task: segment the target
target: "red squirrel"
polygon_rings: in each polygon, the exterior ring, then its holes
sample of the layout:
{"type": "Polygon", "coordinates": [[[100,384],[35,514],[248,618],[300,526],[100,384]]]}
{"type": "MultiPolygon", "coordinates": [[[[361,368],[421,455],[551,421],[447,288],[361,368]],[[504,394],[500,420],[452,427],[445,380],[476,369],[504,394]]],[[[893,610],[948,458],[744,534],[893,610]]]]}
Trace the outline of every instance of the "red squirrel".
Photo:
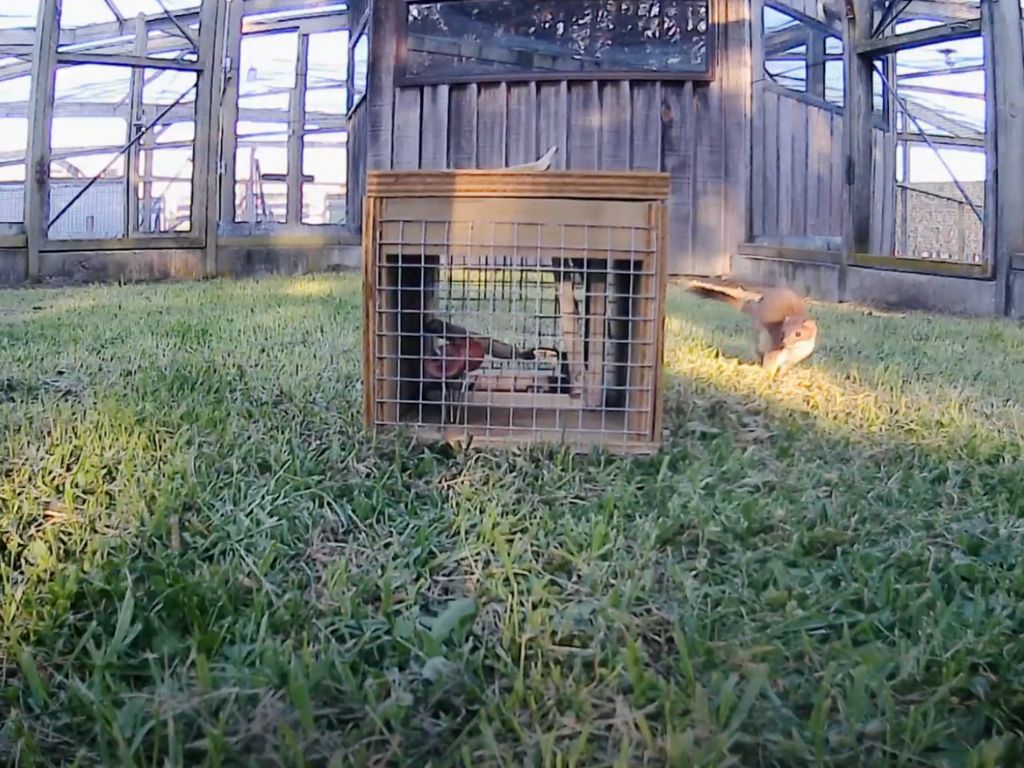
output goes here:
{"type": "Polygon", "coordinates": [[[818,334],[816,322],[808,316],[804,300],[788,288],[780,287],[770,289],[757,299],[747,300],[727,289],[704,285],[691,285],[688,290],[701,297],[725,302],[735,307],[752,319],[755,335],[755,353],[761,366],[769,372],[784,372],[808,358],[815,350],[818,334]]]}

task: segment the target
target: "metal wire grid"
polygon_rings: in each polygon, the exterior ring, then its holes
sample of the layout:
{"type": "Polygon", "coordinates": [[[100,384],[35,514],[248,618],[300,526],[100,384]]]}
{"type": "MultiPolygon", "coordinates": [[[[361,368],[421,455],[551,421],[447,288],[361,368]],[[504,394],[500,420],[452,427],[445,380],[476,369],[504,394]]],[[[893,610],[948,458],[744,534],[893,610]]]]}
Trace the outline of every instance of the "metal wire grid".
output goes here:
{"type": "Polygon", "coordinates": [[[534,438],[555,435],[570,442],[598,443],[610,439],[641,440],[650,435],[655,399],[657,292],[656,266],[657,232],[654,228],[601,223],[545,225],[506,221],[436,221],[395,219],[378,223],[375,272],[377,321],[373,348],[375,387],[374,419],[377,426],[453,429],[467,436],[534,438]],[[551,247],[551,227],[558,227],[558,245],[551,247]],[[437,237],[437,224],[443,225],[443,237],[437,237]]]}

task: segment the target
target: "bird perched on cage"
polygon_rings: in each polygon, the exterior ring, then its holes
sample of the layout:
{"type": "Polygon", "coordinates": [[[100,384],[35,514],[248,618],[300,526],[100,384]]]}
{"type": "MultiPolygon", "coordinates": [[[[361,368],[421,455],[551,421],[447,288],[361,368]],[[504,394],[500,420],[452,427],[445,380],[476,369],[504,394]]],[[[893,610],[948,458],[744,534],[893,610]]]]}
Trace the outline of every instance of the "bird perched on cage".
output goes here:
{"type": "Polygon", "coordinates": [[[809,317],[804,300],[790,289],[783,287],[771,288],[756,299],[747,299],[728,289],[709,285],[693,284],[687,290],[701,297],[725,302],[735,307],[752,319],[755,336],[755,353],[761,366],[767,371],[783,373],[808,358],[816,349],[818,337],[818,329],[814,320],[809,317]]]}

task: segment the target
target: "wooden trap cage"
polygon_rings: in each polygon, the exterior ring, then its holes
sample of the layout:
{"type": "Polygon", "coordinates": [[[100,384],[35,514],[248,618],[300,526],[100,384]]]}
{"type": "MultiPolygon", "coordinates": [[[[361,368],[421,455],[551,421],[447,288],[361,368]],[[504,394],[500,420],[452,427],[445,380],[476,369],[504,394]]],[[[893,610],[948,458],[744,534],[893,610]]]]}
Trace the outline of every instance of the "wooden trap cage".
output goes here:
{"type": "Polygon", "coordinates": [[[652,453],[660,445],[660,390],[663,337],[668,176],[661,173],[466,171],[369,172],[364,213],[364,387],[367,428],[405,428],[427,440],[466,441],[487,446],[556,442],[584,452],[598,446],[617,453],[652,453]]]}

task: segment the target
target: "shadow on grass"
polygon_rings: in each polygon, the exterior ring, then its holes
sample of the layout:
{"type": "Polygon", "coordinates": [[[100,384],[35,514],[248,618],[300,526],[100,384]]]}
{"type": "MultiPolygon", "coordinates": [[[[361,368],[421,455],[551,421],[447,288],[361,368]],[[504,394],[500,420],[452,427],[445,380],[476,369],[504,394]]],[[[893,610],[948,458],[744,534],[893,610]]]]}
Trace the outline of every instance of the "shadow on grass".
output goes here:
{"type": "Polygon", "coordinates": [[[217,758],[228,764],[422,764],[552,762],[720,765],[730,756],[741,764],[969,763],[966,753],[997,734],[1021,729],[1020,550],[1019,483],[995,483],[1000,466],[953,460],[923,402],[871,390],[868,359],[856,374],[828,368],[823,354],[780,390],[754,367],[712,357],[710,346],[731,338],[740,357],[749,339],[741,318],[673,300],[667,368],[665,452],[653,458],[573,457],[554,449],[456,453],[364,436],[359,425],[357,281],[329,279],[329,297],[288,296],[288,280],[256,288],[230,284],[163,296],[163,320],[141,311],[112,320],[110,304],[70,312],[22,328],[17,351],[1,351],[20,380],[32,381],[63,360],[84,385],[85,397],[56,405],[42,395],[0,403],[0,414],[19,421],[8,433],[0,492],[8,550],[3,573],[8,718],[0,734],[0,751],[54,764],[76,756],[107,764],[166,759],[189,764],[217,758]]]}

